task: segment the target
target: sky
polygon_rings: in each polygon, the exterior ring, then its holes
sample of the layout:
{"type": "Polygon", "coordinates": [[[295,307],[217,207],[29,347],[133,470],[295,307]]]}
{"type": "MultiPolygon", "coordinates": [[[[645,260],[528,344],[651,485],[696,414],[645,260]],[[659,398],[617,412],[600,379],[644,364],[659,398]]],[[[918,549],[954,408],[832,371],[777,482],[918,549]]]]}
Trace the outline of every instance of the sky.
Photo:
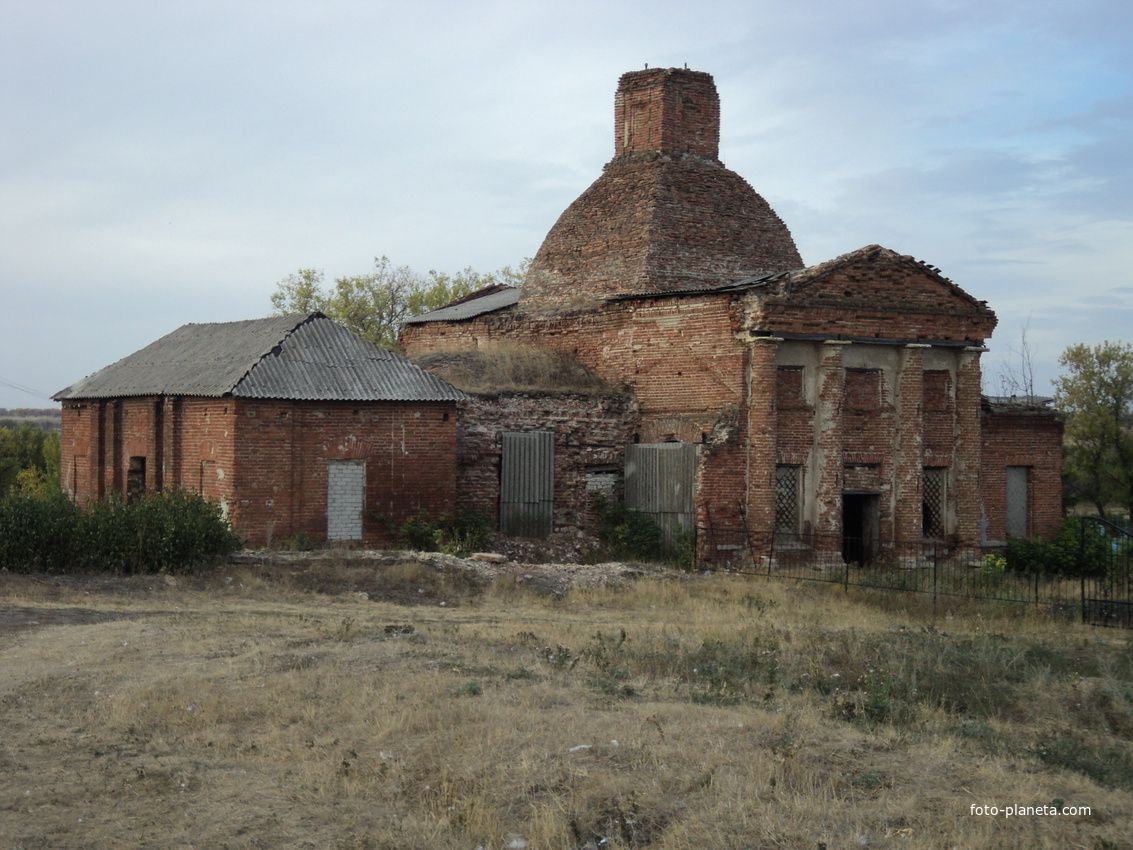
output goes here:
{"type": "Polygon", "coordinates": [[[999,393],[1004,368],[1020,374],[1019,347],[1029,347],[1036,393],[1047,394],[1067,345],[1133,339],[1133,5],[1126,0],[723,0],[634,2],[301,0],[156,2],[152,0],[0,0],[0,407],[46,407],[52,394],[184,324],[265,317],[276,282],[301,268],[320,268],[328,278],[367,273],[380,255],[420,271],[492,270],[533,256],[558,215],[593,181],[613,154],[613,99],[619,75],[645,67],[687,67],[713,74],[721,99],[721,161],[747,179],[785,220],[808,266],[874,243],[926,261],[997,312],[1000,324],[984,359],[985,391],[999,393]]]}

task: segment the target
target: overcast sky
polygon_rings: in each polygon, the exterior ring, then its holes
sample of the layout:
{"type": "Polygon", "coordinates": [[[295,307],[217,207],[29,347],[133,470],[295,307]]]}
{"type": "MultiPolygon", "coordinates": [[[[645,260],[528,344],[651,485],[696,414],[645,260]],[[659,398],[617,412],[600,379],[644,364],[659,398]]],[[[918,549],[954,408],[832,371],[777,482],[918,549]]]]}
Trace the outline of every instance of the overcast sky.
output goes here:
{"type": "Polygon", "coordinates": [[[807,265],[874,243],[926,260],[997,312],[1000,322],[984,371],[994,373],[1028,321],[1039,392],[1049,392],[1060,352],[1070,343],[1133,338],[1133,5],[1127,0],[805,0],[397,2],[190,0],[0,0],[0,407],[48,406],[48,396],[187,322],[227,321],[268,315],[275,282],[302,267],[320,268],[330,277],[368,272],[379,254],[417,269],[489,271],[533,255],[559,213],[596,178],[613,153],[613,98],[619,74],[645,67],[685,66],[714,74],[722,106],[721,160],[748,180],[785,220],[807,265]]]}

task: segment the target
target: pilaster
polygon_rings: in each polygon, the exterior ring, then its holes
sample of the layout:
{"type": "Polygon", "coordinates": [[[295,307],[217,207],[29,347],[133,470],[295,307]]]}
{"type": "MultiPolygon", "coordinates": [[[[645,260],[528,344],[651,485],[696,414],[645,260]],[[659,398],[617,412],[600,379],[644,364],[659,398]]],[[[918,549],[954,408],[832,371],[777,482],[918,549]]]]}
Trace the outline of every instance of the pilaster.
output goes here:
{"type": "Polygon", "coordinates": [[[894,474],[894,542],[907,543],[919,540],[923,537],[923,399],[924,392],[923,369],[923,349],[932,347],[924,344],[911,344],[901,350],[895,402],[896,412],[894,474]]]}
{"type": "Polygon", "coordinates": [[[845,395],[845,374],[843,362],[843,348],[850,342],[839,340],[828,340],[821,344],[818,374],[818,392],[815,410],[814,455],[813,472],[815,480],[815,520],[816,546],[830,544],[827,548],[840,551],[842,543],[842,487],[844,463],[844,441],[843,410],[845,395]]]}
{"type": "Polygon", "coordinates": [[[987,350],[981,346],[966,347],[961,354],[957,374],[954,454],[955,460],[953,478],[956,497],[956,534],[961,545],[978,546],[980,541],[980,490],[979,471],[981,451],[980,413],[981,409],[981,370],[980,355],[987,350]]]}
{"type": "Polygon", "coordinates": [[[750,341],[747,424],[747,479],[746,510],[749,533],[770,533],[774,532],[775,509],[775,481],[778,427],[776,405],[777,372],[776,353],[781,339],[774,337],[754,337],[750,341]]]}

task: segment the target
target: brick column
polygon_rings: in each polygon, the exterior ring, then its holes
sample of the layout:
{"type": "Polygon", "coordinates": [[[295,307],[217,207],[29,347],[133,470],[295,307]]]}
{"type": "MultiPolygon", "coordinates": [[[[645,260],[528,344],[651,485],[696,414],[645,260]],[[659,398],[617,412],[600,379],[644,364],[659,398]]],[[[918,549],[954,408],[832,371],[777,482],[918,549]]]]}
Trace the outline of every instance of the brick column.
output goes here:
{"type": "Polygon", "coordinates": [[[775,509],[775,482],[777,451],[777,413],[775,403],[777,387],[777,373],[776,352],[782,339],[774,337],[753,337],[750,342],[750,353],[748,382],[746,514],[749,534],[764,536],[774,531],[775,509]]]}
{"type": "Polygon", "coordinates": [[[980,347],[967,347],[961,354],[957,373],[953,487],[956,498],[956,534],[962,546],[978,546],[980,542],[981,509],[979,472],[981,451],[980,413],[981,409],[981,372],[980,355],[987,349],[980,347]]]}
{"type": "Polygon", "coordinates": [[[165,482],[165,402],[164,397],[158,395],[147,408],[147,456],[149,460],[146,472],[147,476],[146,489],[151,493],[161,489],[165,482]]]}
{"type": "Polygon", "coordinates": [[[897,542],[908,544],[921,539],[923,535],[923,385],[923,349],[932,347],[924,344],[910,344],[900,352],[900,363],[895,401],[896,415],[894,464],[894,535],[897,542]]]}
{"type": "Polygon", "coordinates": [[[161,465],[163,487],[183,487],[181,432],[181,403],[179,397],[167,396],[163,398],[162,425],[163,423],[161,465]]]}
{"type": "Polygon", "coordinates": [[[91,499],[101,499],[106,493],[107,436],[108,406],[106,401],[92,402],[92,408],[97,406],[97,415],[92,410],[92,416],[96,417],[92,423],[92,428],[96,433],[93,437],[91,445],[91,472],[89,480],[89,494],[91,499]]]}
{"type": "Polygon", "coordinates": [[[77,492],[77,500],[80,505],[85,505],[87,501],[101,499],[105,493],[105,460],[104,456],[105,438],[105,415],[106,403],[102,401],[91,401],[88,408],[90,419],[89,425],[90,429],[87,456],[86,485],[85,492],[77,492]]]}
{"type": "Polygon", "coordinates": [[[122,430],[123,426],[123,403],[121,399],[116,399],[108,403],[106,412],[107,432],[105,474],[106,474],[105,487],[107,492],[112,490],[125,493],[123,465],[124,450],[122,430]]]}
{"type": "Polygon", "coordinates": [[[844,464],[843,437],[843,411],[845,392],[845,376],[842,353],[849,341],[827,340],[821,345],[818,381],[818,396],[815,408],[814,461],[812,468],[816,506],[814,529],[819,538],[815,546],[831,552],[840,552],[842,544],[842,488],[844,464]]]}

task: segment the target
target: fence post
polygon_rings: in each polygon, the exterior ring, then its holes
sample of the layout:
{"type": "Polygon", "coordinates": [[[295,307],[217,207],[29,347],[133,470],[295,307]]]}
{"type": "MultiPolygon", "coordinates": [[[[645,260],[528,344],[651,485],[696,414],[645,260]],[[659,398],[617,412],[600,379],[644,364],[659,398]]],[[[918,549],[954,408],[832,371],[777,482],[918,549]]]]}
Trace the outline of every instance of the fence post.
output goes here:
{"type": "Polygon", "coordinates": [[[939,553],[938,545],[934,542],[932,547],[933,569],[933,610],[935,616],[937,603],[938,583],[938,575],[939,553]]]}
{"type": "Polygon", "coordinates": [[[1080,535],[1078,564],[1080,580],[1080,608],[1081,622],[1086,624],[1087,620],[1086,590],[1085,587],[1085,565],[1086,521],[1084,517],[1079,517],[1079,524],[1080,535]]]}

